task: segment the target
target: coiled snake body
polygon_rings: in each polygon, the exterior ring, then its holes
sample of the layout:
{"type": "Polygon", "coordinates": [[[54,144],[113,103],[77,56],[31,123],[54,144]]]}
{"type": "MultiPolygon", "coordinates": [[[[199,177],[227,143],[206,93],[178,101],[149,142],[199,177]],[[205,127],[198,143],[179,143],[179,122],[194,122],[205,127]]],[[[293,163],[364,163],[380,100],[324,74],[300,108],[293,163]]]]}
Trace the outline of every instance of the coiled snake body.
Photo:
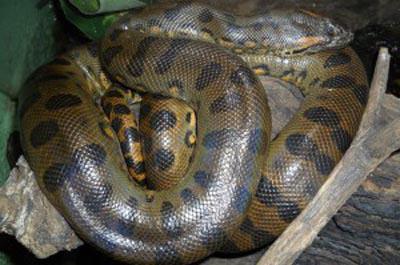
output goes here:
{"type": "MultiPolygon", "coordinates": [[[[262,246],[272,241],[305,206],[315,193],[348,147],[356,131],[365,105],[368,88],[363,67],[354,51],[345,47],[352,36],[328,19],[303,10],[276,10],[259,17],[237,17],[202,4],[182,2],[182,3],[152,6],[121,19],[101,42],[73,49],[38,69],[28,80],[21,96],[20,113],[23,149],[42,190],[83,239],[116,258],[135,264],[174,264],[194,262],[216,251],[245,251],[262,246]],[[173,164],[186,159],[188,164],[184,178],[172,178],[165,189],[154,191],[150,199],[145,190],[127,177],[130,163],[126,164],[117,137],[124,139],[126,129],[112,115],[129,113],[121,104],[101,110],[98,99],[105,93],[110,98],[125,100],[125,96],[113,90],[109,78],[137,91],[158,94],[184,101],[193,109],[197,119],[196,140],[188,155],[176,155],[180,151],[161,148],[154,151],[154,140],[145,148],[152,150],[159,171],[167,170],[173,164]],[[273,142],[269,145],[270,119],[265,93],[254,73],[277,77],[297,85],[307,96],[299,111],[273,142]]],[[[150,123],[150,130],[169,131],[186,113],[159,110],[152,110],[166,121],[150,123]]],[[[138,139],[128,136],[130,146],[139,146],[138,139]]],[[[141,174],[136,163],[132,171],[141,174]]]]}

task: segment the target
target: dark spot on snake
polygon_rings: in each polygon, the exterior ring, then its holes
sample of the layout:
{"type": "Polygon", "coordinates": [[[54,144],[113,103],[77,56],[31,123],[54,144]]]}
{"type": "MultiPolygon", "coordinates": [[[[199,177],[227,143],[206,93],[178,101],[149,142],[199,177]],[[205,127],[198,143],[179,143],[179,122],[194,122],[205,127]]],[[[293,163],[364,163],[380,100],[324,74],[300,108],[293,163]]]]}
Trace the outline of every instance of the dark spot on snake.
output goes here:
{"type": "Polygon", "coordinates": [[[150,203],[154,201],[154,193],[150,192],[146,192],[145,195],[145,202],[150,203]]]}
{"type": "Polygon", "coordinates": [[[123,104],[116,104],[113,108],[113,112],[116,114],[123,115],[127,115],[131,114],[130,108],[123,104]]]}
{"type": "Polygon", "coordinates": [[[149,104],[143,103],[142,103],[140,107],[140,119],[144,119],[149,114],[151,110],[151,106],[149,104]]]}
{"type": "Polygon", "coordinates": [[[79,96],[74,95],[70,94],[59,94],[49,98],[47,102],[45,104],[46,109],[50,111],[53,111],[65,108],[68,108],[78,106],[82,103],[82,101],[79,96]]]}
{"type": "Polygon", "coordinates": [[[174,238],[175,238],[181,235],[182,231],[182,230],[179,224],[179,219],[178,221],[174,212],[174,207],[171,202],[167,201],[163,201],[161,208],[162,223],[164,231],[170,236],[174,238]]]}
{"type": "Polygon", "coordinates": [[[138,206],[138,201],[136,197],[135,199],[135,197],[131,195],[128,199],[127,201],[127,205],[134,210],[136,210],[138,206]]]}
{"type": "Polygon", "coordinates": [[[43,184],[47,191],[51,192],[55,192],[63,188],[64,183],[69,181],[77,175],[79,171],[79,169],[73,165],[64,164],[60,163],[55,163],[50,166],[44,173],[43,178],[43,184]]]}
{"type": "Polygon", "coordinates": [[[103,110],[105,114],[109,119],[111,114],[112,108],[112,103],[109,102],[104,105],[103,103],[103,110]]]}
{"type": "Polygon", "coordinates": [[[242,95],[237,92],[232,92],[219,97],[211,103],[210,108],[210,112],[213,114],[224,112],[232,111],[237,109],[241,106],[242,102],[242,95]]]}
{"type": "Polygon", "coordinates": [[[352,140],[352,136],[345,130],[344,129],[339,127],[340,128],[338,128],[331,132],[331,138],[335,144],[337,148],[342,154],[345,153],[345,152],[350,145],[352,140]]]}
{"type": "Polygon", "coordinates": [[[187,204],[196,199],[196,197],[192,190],[190,188],[186,188],[184,189],[180,192],[180,196],[185,204],[187,204]]]}
{"type": "Polygon", "coordinates": [[[240,248],[236,245],[235,241],[233,241],[228,238],[224,244],[222,249],[221,249],[223,253],[238,253],[242,252],[240,248]]]}
{"type": "Polygon", "coordinates": [[[282,75],[281,76],[281,77],[285,77],[289,76],[294,75],[295,71],[294,69],[291,69],[283,71],[282,75]]]}
{"type": "Polygon", "coordinates": [[[232,72],[230,78],[233,84],[234,84],[238,86],[252,86],[257,83],[257,80],[253,72],[247,67],[243,66],[239,66],[236,70],[232,72]]]}
{"type": "Polygon", "coordinates": [[[212,21],[214,17],[212,12],[208,9],[204,9],[199,15],[198,18],[200,22],[204,23],[208,23],[212,21]]]}
{"type": "Polygon", "coordinates": [[[178,91],[179,95],[183,95],[184,91],[184,85],[182,81],[178,79],[175,79],[168,83],[168,88],[176,87],[178,91]]]}
{"type": "Polygon", "coordinates": [[[165,110],[162,110],[158,111],[151,116],[150,121],[150,127],[157,132],[160,132],[165,131],[174,127],[175,127],[177,120],[176,116],[173,112],[163,109],[165,110]]]}
{"type": "Polygon", "coordinates": [[[29,109],[37,102],[38,102],[41,97],[41,95],[36,89],[29,92],[30,93],[25,99],[22,103],[20,107],[19,112],[20,119],[22,119],[29,109]]]}
{"type": "Polygon", "coordinates": [[[202,187],[207,189],[209,185],[212,180],[212,177],[207,173],[204,171],[200,170],[195,173],[194,178],[195,182],[202,187]]]}
{"type": "Polygon", "coordinates": [[[194,154],[191,154],[188,159],[188,163],[191,164],[193,162],[194,158],[194,154]]]}
{"type": "Polygon", "coordinates": [[[252,153],[256,153],[258,151],[264,152],[267,145],[265,143],[266,135],[265,131],[260,128],[255,128],[250,132],[250,136],[248,142],[248,147],[249,149],[252,153]]]}
{"type": "Polygon", "coordinates": [[[116,55],[117,55],[124,50],[122,49],[124,49],[122,45],[117,45],[119,46],[114,46],[106,48],[103,54],[102,58],[105,65],[105,66],[109,66],[116,55]]]}
{"type": "Polygon", "coordinates": [[[318,78],[313,79],[310,83],[310,87],[312,87],[316,86],[321,82],[320,78],[316,77],[318,78]]]}
{"type": "Polygon", "coordinates": [[[239,136],[238,132],[236,130],[229,128],[222,128],[224,129],[212,131],[206,134],[204,138],[202,143],[204,147],[208,149],[212,149],[226,147],[233,147],[238,142],[239,136]]]}
{"type": "Polygon", "coordinates": [[[131,127],[129,127],[125,129],[124,132],[125,139],[130,142],[140,142],[141,136],[141,134],[137,128],[131,127]]]}
{"type": "Polygon", "coordinates": [[[156,63],[156,67],[155,72],[157,74],[163,74],[170,69],[170,68],[174,63],[176,58],[179,54],[186,46],[189,42],[189,40],[185,39],[172,39],[170,42],[170,46],[166,52],[160,56],[160,57],[156,63]]]}
{"type": "Polygon", "coordinates": [[[211,62],[203,67],[199,76],[197,77],[195,85],[196,90],[202,90],[208,86],[219,77],[222,72],[222,67],[219,63],[211,62]]]}
{"type": "Polygon", "coordinates": [[[256,31],[261,31],[263,27],[263,24],[259,22],[258,22],[251,24],[251,27],[256,31]]]}
{"type": "Polygon", "coordinates": [[[172,244],[173,243],[167,243],[163,244],[159,244],[156,248],[154,257],[154,264],[170,264],[179,265],[184,264],[181,258],[179,253],[172,244]]]}
{"type": "Polygon", "coordinates": [[[175,156],[173,152],[172,151],[167,149],[162,148],[158,150],[157,150],[154,156],[154,165],[158,168],[163,171],[168,169],[171,167],[175,160],[175,156]]]}
{"type": "Polygon", "coordinates": [[[352,90],[358,101],[362,106],[365,106],[367,104],[368,98],[369,87],[365,85],[360,85],[353,87],[353,89],[352,90]]]}
{"type": "Polygon", "coordinates": [[[211,30],[207,28],[203,27],[201,30],[201,32],[208,34],[212,37],[214,36],[214,32],[211,30]]]}
{"type": "Polygon", "coordinates": [[[190,137],[195,134],[193,132],[192,130],[188,130],[185,135],[185,139],[184,141],[187,146],[187,147],[192,148],[194,146],[194,142],[191,142],[190,137]]]}
{"type": "Polygon", "coordinates": [[[102,134],[107,138],[109,139],[113,139],[106,131],[107,128],[109,128],[109,124],[108,126],[105,122],[99,122],[98,125],[102,134]]]}
{"type": "Polygon", "coordinates": [[[65,59],[66,58],[55,58],[54,60],[49,63],[49,64],[54,65],[61,65],[66,66],[71,64],[71,62],[70,61],[65,59]]]}
{"type": "Polygon", "coordinates": [[[338,52],[338,53],[331,55],[327,58],[324,64],[324,68],[330,68],[342,65],[347,64],[351,62],[351,57],[347,54],[343,52],[338,52]]]}
{"type": "Polygon", "coordinates": [[[83,196],[84,196],[83,201],[84,206],[90,211],[94,213],[99,213],[97,212],[101,211],[104,206],[104,205],[108,203],[112,196],[113,191],[112,187],[110,183],[101,183],[97,184],[96,189],[91,189],[86,192],[83,196]]]}
{"type": "Polygon", "coordinates": [[[124,95],[119,91],[115,89],[110,89],[112,90],[108,90],[104,95],[104,97],[113,98],[124,98],[124,95]]]}
{"type": "Polygon", "coordinates": [[[327,155],[325,154],[318,154],[320,155],[315,155],[313,158],[317,171],[323,175],[328,175],[333,169],[335,165],[335,161],[327,155]]]}
{"type": "Polygon", "coordinates": [[[304,117],[313,122],[316,123],[332,128],[337,128],[335,127],[340,126],[340,119],[336,112],[327,108],[323,107],[314,107],[307,109],[304,113],[304,117]]]}
{"type": "MultiPolygon", "coordinates": [[[[277,237],[265,231],[260,230],[256,228],[251,220],[247,216],[241,225],[240,225],[239,229],[244,232],[250,235],[253,245],[254,246],[259,246],[261,241],[262,242],[264,243],[261,245],[272,242],[277,237]]],[[[225,250],[225,246],[224,244],[224,248],[225,250]]]]}
{"type": "Polygon", "coordinates": [[[90,55],[91,56],[95,58],[98,56],[99,48],[97,43],[96,42],[92,42],[88,44],[87,47],[88,52],[90,55]]]}
{"type": "Polygon", "coordinates": [[[59,131],[59,127],[56,121],[52,120],[48,120],[50,121],[43,121],[41,122],[33,128],[30,135],[30,139],[31,145],[35,148],[37,148],[47,143],[53,139],[58,132],[59,131]]]}
{"type": "Polygon", "coordinates": [[[249,203],[249,202],[251,199],[251,195],[252,195],[246,187],[241,187],[236,190],[234,205],[235,209],[240,213],[244,213],[248,207],[249,203]]]}
{"type": "Polygon", "coordinates": [[[120,147],[123,154],[126,155],[130,154],[131,150],[131,142],[130,142],[126,140],[124,141],[120,141],[120,147]]]}
{"type": "Polygon", "coordinates": [[[255,196],[258,200],[258,201],[262,203],[268,207],[270,207],[276,204],[280,199],[280,193],[279,191],[272,183],[267,177],[263,176],[262,175],[258,184],[255,196]]]}
{"type": "Polygon", "coordinates": [[[118,118],[114,118],[111,122],[111,126],[116,133],[118,133],[123,126],[123,122],[122,119],[118,118]]]}
{"type": "Polygon", "coordinates": [[[134,233],[134,222],[128,222],[124,220],[118,219],[110,218],[108,222],[107,221],[107,226],[110,227],[110,230],[114,231],[119,234],[125,237],[131,237],[134,233]]]}
{"type": "Polygon", "coordinates": [[[159,39],[153,36],[151,36],[144,38],[139,44],[136,51],[136,52],[132,57],[132,58],[129,63],[128,62],[127,68],[130,74],[134,77],[138,77],[142,75],[143,73],[144,65],[144,61],[146,57],[146,53],[152,44],[158,40],[159,39]]]}
{"type": "Polygon", "coordinates": [[[132,158],[125,158],[126,163],[129,168],[133,169],[136,174],[140,174],[145,173],[145,164],[141,161],[136,163],[132,158]]]}
{"type": "Polygon", "coordinates": [[[152,138],[147,136],[148,135],[142,135],[143,139],[143,148],[144,152],[150,154],[152,150],[153,142],[152,138]]]}
{"type": "Polygon", "coordinates": [[[304,80],[307,76],[308,73],[307,70],[302,70],[304,71],[299,72],[297,76],[297,78],[301,79],[299,80],[304,80]]]}
{"type": "Polygon", "coordinates": [[[186,115],[185,119],[187,123],[190,123],[192,119],[192,112],[187,112],[186,115]]]}
{"type": "Polygon", "coordinates": [[[306,135],[298,133],[296,133],[289,135],[286,139],[285,144],[287,149],[291,154],[296,156],[300,156],[304,158],[311,154],[317,154],[319,153],[318,149],[316,145],[312,139],[306,135]]]}
{"type": "Polygon", "coordinates": [[[117,29],[112,30],[112,31],[109,35],[110,40],[112,41],[116,41],[121,34],[122,32],[123,34],[124,30],[116,28],[117,29]]]}
{"type": "Polygon", "coordinates": [[[274,186],[272,182],[266,177],[262,176],[258,184],[255,196],[259,202],[263,203],[266,207],[276,207],[280,218],[287,222],[292,220],[301,212],[297,204],[282,196],[282,194],[276,186],[274,186]]]}
{"type": "Polygon", "coordinates": [[[339,88],[354,87],[355,85],[354,79],[352,77],[345,75],[337,75],[326,80],[322,83],[322,87],[325,88],[339,88]]]}
{"type": "MultiPolygon", "coordinates": [[[[81,165],[87,165],[89,161],[90,162],[97,166],[100,166],[104,164],[106,160],[107,154],[104,148],[100,145],[95,143],[91,143],[83,146],[75,150],[74,155],[73,153],[73,158],[76,164],[81,165]]],[[[87,171],[88,168],[83,169],[87,171]]]]}
{"type": "Polygon", "coordinates": [[[282,200],[277,206],[277,211],[279,215],[280,218],[286,222],[289,223],[292,221],[300,214],[301,210],[296,202],[292,202],[292,201],[285,199],[287,200],[282,200]]]}
{"type": "Polygon", "coordinates": [[[134,170],[136,174],[141,174],[145,173],[145,166],[143,162],[137,162],[139,163],[135,163],[133,167],[132,167],[134,170]]]}

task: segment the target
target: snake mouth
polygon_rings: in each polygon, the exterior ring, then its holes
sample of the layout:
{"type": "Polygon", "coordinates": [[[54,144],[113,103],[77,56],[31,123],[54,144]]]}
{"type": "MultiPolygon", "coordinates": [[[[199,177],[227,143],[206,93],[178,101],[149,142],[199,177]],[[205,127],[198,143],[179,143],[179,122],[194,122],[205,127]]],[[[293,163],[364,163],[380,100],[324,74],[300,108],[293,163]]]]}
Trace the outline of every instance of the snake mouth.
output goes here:
{"type": "Polygon", "coordinates": [[[284,52],[287,55],[296,55],[309,54],[318,52],[329,49],[339,49],[344,47],[350,43],[353,39],[353,34],[349,32],[343,32],[342,34],[333,36],[325,37],[316,36],[304,37],[300,38],[298,41],[299,46],[292,50],[288,50],[284,52]]]}

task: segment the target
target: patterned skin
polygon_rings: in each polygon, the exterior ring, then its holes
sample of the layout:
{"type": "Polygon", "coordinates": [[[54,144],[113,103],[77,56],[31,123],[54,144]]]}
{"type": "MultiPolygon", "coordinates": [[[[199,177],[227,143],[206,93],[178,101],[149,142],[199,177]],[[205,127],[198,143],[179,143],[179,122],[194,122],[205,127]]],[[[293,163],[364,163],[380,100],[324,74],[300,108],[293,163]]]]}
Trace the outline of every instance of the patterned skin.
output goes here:
{"type": "Polygon", "coordinates": [[[105,93],[101,99],[101,104],[104,111],[111,124],[113,131],[116,132],[125,161],[127,165],[129,174],[134,180],[143,185],[145,182],[145,174],[140,132],[138,123],[135,115],[129,107],[130,103],[134,97],[132,91],[121,87],[112,87],[105,93]]]}
{"type": "MultiPolygon", "coordinates": [[[[23,149],[42,190],[83,239],[115,258],[134,264],[185,264],[197,261],[217,251],[246,251],[270,243],[304,207],[313,196],[348,147],[357,129],[367,99],[368,87],[363,67],[354,51],[345,47],[352,36],[328,19],[303,10],[275,10],[259,17],[237,17],[202,4],[183,2],[151,6],[121,19],[100,43],[74,49],[37,70],[27,82],[21,98],[20,113],[23,149]],[[99,106],[99,99],[112,87],[109,78],[137,91],[162,95],[186,102],[194,111],[197,125],[192,159],[182,178],[172,178],[167,188],[149,193],[130,178],[117,136],[128,127],[112,126],[99,106]],[[274,76],[297,85],[307,96],[298,112],[270,146],[270,117],[264,90],[254,73],[274,76]]],[[[180,150],[152,152],[153,144],[148,149],[160,161],[170,161],[171,153],[176,157],[180,150]]],[[[177,126],[170,114],[161,115],[158,123],[177,126]]],[[[180,113],[172,111],[178,120],[183,120],[180,113]]],[[[169,167],[156,167],[160,171],[173,170],[169,167]]]]}

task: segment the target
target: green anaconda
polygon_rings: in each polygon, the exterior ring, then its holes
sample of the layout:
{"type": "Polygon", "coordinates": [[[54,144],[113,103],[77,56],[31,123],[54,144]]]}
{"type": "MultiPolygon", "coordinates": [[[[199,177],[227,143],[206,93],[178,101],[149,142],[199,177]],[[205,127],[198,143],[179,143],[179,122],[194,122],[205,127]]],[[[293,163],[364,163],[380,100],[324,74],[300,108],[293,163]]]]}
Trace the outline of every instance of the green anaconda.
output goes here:
{"type": "Polygon", "coordinates": [[[367,99],[368,85],[363,66],[354,51],[347,46],[352,35],[329,19],[301,9],[275,10],[253,17],[239,17],[197,2],[153,5],[127,15],[113,25],[102,40],[70,50],[37,70],[27,81],[20,99],[21,140],[24,152],[43,192],[84,240],[117,259],[136,264],[184,264],[194,262],[218,251],[245,251],[265,245],[273,240],[308,203],[342,156],[356,132],[367,99]],[[270,141],[270,117],[265,92],[256,74],[268,75],[282,79],[299,87],[307,97],[298,112],[271,144],[270,141]],[[145,161],[136,161],[129,153],[141,146],[135,122],[125,118],[132,115],[126,107],[131,99],[131,90],[171,98],[190,107],[192,114],[177,108],[164,109],[163,105],[143,103],[150,114],[147,130],[158,132],[144,147],[145,161]],[[129,173],[142,175],[148,158],[158,172],[166,171],[167,183],[149,197],[147,191],[129,177],[129,173]],[[182,133],[190,150],[183,156],[177,148],[183,144],[164,144],[163,136],[172,128],[182,133]],[[187,131],[175,126],[188,126],[196,122],[195,131],[187,136],[187,131]],[[181,169],[182,178],[173,174],[181,169]],[[185,162],[185,171],[179,167],[185,162]]]}

